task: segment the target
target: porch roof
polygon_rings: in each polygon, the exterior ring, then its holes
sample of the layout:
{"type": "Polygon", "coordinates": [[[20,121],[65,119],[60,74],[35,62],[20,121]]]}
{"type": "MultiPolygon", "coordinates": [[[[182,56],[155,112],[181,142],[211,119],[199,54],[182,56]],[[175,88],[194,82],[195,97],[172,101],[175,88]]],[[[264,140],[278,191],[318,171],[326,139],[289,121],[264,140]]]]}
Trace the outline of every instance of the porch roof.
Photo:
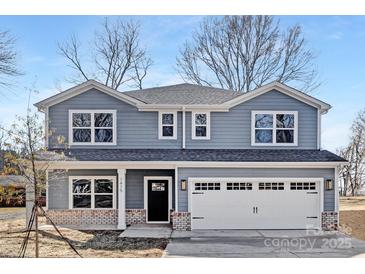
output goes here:
{"type": "Polygon", "coordinates": [[[326,150],[296,149],[109,149],[105,148],[103,149],[67,149],[59,151],[64,153],[67,161],[151,161],[202,162],[289,162],[347,162],[344,158],[326,150]]]}

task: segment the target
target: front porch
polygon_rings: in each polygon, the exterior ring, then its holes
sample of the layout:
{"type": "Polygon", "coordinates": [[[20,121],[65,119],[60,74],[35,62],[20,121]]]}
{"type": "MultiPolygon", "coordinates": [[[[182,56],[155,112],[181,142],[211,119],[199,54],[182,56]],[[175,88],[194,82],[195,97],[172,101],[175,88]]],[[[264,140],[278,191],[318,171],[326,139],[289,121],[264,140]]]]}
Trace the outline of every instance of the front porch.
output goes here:
{"type": "MultiPolygon", "coordinates": [[[[70,169],[64,171],[62,176],[59,175],[60,170],[49,170],[47,186],[47,212],[54,222],[61,226],[84,230],[124,230],[131,225],[167,224],[175,229],[182,228],[182,220],[191,217],[175,211],[176,205],[176,169],[70,169]],[[114,197],[101,201],[107,193],[101,194],[97,192],[97,186],[105,177],[112,181],[113,189],[108,195],[114,197]],[[83,190],[87,184],[87,191],[75,189],[80,185],[81,179],[83,190]],[[74,186],[76,179],[79,185],[74,186]],[[58,175],[54,175],[57,171],[58,175]]],[[[190,226],[183,225],[190,230],[190,226]]]]}

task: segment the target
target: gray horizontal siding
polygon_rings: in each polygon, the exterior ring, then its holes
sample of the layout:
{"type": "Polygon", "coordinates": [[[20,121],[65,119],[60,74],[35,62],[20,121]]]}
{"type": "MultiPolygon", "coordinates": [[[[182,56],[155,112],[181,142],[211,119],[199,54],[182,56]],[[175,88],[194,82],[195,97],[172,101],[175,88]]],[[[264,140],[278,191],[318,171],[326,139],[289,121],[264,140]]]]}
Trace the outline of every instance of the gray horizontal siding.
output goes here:
{"type": "Polygon", "coordinates": [[[47,191],[48,199],[48,209],[69,209],[69,176],[104,176],[102,175],[109,176],[117,176],[117,170],[70,170],[67,172],[63,172],[57,171],[59,172],[50,171],[48,175],[48,193],[47,191]]]}
{"type": "MultiPolygon", "coordinates": [[[[251,110],[267,110],[298,111],[298,144],[297,148],[306,149],[317,149],[317,109],[282,93],[277,91],[271,91],[241,104],[231,109],[228,113],[222,112],[211,112],[211,136],[210,140],[192,140],[191,125],[191,113],[187,113],[186,118],[186,148],[221,148],[234,149],[257,148],[265,148],[265,146],[251,146],[251,110]]],[[[284,148],[292,149],[296,147],[284,147],[277,146],[269,148],[277,149],[284,148]]]]}
{"type": "MultiPolygon", "coordinates": [[[[298,178],[321,178],[334,180],[334,169],[311,169],[289,168],[285,169],[273,168],[268,168],[266,169],[260,168],[193,168],[178,168],[178,178],[177,182],[179,182],[183,179],[187,180],[191,177],[264,177],[273,178],[277,177],[298,178]]],[[[324,191],[324,211],[333,211],[335,207],[335,194],[334,190],[330,191],[324,191]]],[[[188,195],[189,191],[183,191],[178,187],[178,211],[188,211],[188,195]]]]}
{"type": "Polygon", "coordinates": [[[144,176],[169,176],[173,177],[172,184],[172,203],[173,209],[175,202],[175,189],[174,176],[175,170],[127,170],[126,177],[126,209],[144,209],[144,176]]]}
{"type": "MultiPolygon", "coordinates": [[[[317,110],[313,107],[277,91],[271,91],[234,107],[228,112],[211,112],[211,140],[192,140],[191,131],[191,112],[186,112],[186,148],[233,148],[237,149],[254,148],[264,148],[263,146],[257,147],[251,147],[251,110],[277,110],[298,111],[299,124],[298,133],[298,148],[305,149],[317,149],[317,110]]],[[[158,112],[143,112],[139,111],[134,107],[115,98],[93,89],[82,94],[60,103],[49,108],[50,129],[52,133],[49,141],[50,147],[59,147],[57,140],[58,136],[63,136],[67,144],[68,142],[68,109],[113,109],[117,110],[117,146],[97,146],[103,148],[181,148],[182,144],[182,117],[181,112],[178,112],[177,123],[177,140],[158,140],[158,112]]],[[[292,147],[281,147],[275,146],[274,149],[285,148],[294,148],[292,147]]],[[[79,146],[86,149],[89,146],[79,146]]]]}
{"type": "MultiPolygon", "coordinates": [[[[60,147],[57,141],[58,136],[63,136],[67,144],[68,143],[69,113],[69,109],[104,109],[117,110],[117,146],[98,146],[104,148],[112,147],[115,148],[181,148],[181,138],[177,140],[158,140],[158,112],[140,112],[134,107],[102,92],[93,89],[53,106],[49,107],[49,113],[50,129],[52,133],[49,140],[50,147],[60,147]]],[[[178,123],[177,136],[181,137],[181,113],[177,117],[179,121],[178,123]]],[[[78,146],[86,149],[89,146],[78,146]]],[[[76,148],[77,146],[72,146],[76,148]]]]}

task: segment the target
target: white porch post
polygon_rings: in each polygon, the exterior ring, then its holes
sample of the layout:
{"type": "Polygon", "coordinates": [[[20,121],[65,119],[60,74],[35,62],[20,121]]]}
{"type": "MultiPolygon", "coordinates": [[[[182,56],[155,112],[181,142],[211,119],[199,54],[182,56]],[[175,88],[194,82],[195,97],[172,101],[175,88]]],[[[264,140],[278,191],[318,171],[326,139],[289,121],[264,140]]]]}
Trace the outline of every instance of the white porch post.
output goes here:
{"type": "Polygon", "coordinates": [[[118,218],[118,229],[126,229],[125,212],[126,190],[126,169],[118,169],[118,218]]]}

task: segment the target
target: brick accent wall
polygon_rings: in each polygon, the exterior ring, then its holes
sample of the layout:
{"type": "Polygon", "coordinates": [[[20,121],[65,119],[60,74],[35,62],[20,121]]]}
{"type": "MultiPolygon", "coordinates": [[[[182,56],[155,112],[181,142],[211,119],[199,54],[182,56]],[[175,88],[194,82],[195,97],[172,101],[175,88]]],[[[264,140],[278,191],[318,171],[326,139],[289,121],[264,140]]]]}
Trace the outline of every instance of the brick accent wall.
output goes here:
{"type": "Polygon", "coordinates": [[[118,220],[118,210],[114,209],[92,210],[81,210],[74,209],[70,210],[48,210],[47,213],[50,218],[57,224],[70,225],[116,225],[118,220]]]}
{"type": "Polygon", "coordinates": [[[189,212],[172,212],[171,214],[172,224],[172,228],[173,230],[186,231],[190,231],[191,229],[191,213],[189,212]]]}
{"type": "Polygon", "coordinates": [[[338,228],[338,212],[334,212],[330,211],[332,212],[322,212],[322,229],[325,230],[337,230],[338,228]]]}
{"type": "Polygon", "coordinates": [[[126,221],[126,225],[138,224],[142,224],[146,223],[146,210],[144,209],[126,209],[126,217],[125,215],[126,221]]]}

